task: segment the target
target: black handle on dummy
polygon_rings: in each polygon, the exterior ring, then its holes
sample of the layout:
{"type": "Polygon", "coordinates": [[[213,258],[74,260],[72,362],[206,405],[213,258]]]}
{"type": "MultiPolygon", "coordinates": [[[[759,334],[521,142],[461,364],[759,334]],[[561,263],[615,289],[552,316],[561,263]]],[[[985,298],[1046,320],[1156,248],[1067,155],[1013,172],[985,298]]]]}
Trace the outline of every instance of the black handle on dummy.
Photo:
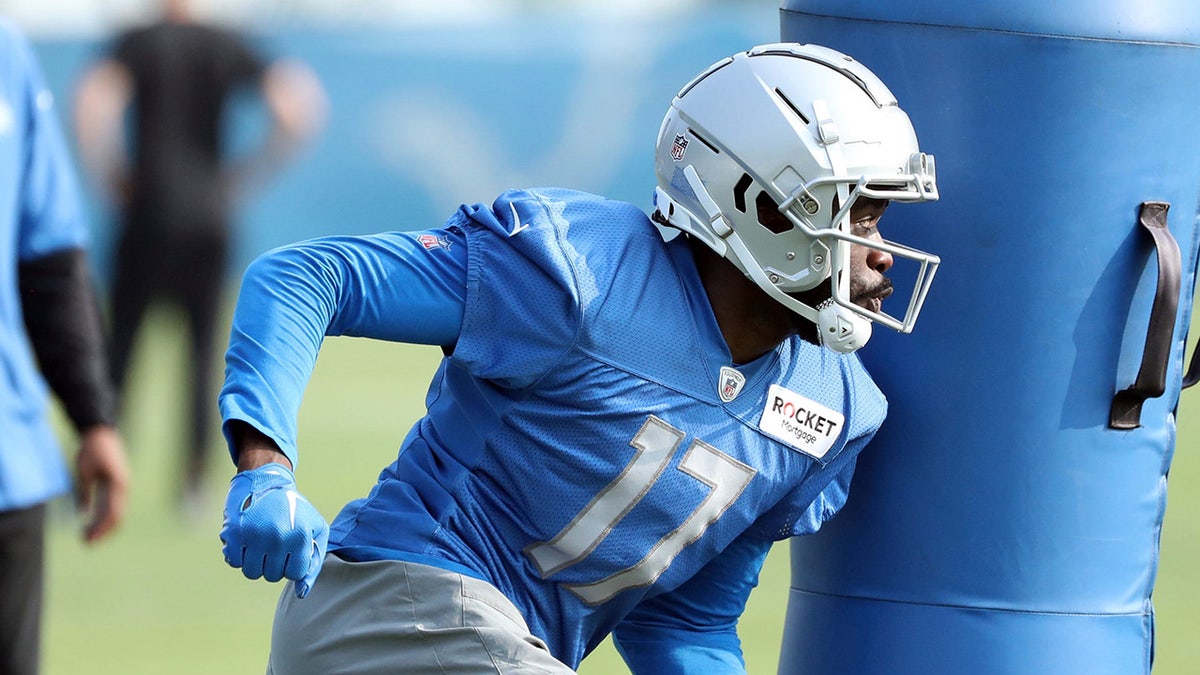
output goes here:
{"type": "Polygon", "coordinates": [[[1146,399],[1160,396],[1165,392],[1166,379],[1173,339],[1181,286],[1182,266],[1180,248],[1167,227],[1168,202],[1142,202],[1137,223],[1151,235],[1157,254],[1158,280],[1140,369],[1133,385],[1115,394],[1111,406],[1109,427],[1116,429],[1134,429],[1140,427],[1140,418],[1143,404],[1146,399]]]}

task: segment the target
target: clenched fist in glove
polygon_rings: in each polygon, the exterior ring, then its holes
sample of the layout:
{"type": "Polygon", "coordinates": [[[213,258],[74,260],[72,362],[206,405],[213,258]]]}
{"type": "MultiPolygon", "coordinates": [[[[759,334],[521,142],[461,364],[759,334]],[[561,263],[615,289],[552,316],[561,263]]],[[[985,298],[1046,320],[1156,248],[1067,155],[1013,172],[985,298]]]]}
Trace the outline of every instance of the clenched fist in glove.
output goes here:
{"type": "Polygon", "coordinates": [[[285,578],[295,581],[295,592],[301,599],[307,595],[320,571],[326,553],[329,529],[326,522],[314,506],[297,491],[292,471],[279,463],[270,463],[253,469],[240,472],[232,478],[224,510],[224,523],[220,534],[226,563],[242,571],[248,579],[264,578],[272,582],[285,578]]]}

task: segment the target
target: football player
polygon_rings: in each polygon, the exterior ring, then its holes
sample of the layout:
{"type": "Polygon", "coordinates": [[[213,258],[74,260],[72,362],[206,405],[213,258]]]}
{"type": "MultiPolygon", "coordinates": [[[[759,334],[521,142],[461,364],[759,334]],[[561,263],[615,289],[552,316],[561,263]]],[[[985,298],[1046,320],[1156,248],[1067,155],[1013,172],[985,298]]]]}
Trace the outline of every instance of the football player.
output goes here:
{"type": "Polygon", "coordinates": [[[274,673],[495,672],[570,672],[610,633],[633,672],[737,672],[745,669],[735,625],[773,541],[814,532],[845,504],[857,457],[885,417],[886,401],[856,356],[876,322],[905,333],[912,329],[939,261],[936,256],[883,240],[878,224],[888,203],[937,200],[933,158],[920,152],[910,121],[880,79],[846,55],[814,45],[771,44],[734,55],[706,69],[674,97],[656,146],[656,209],[649,217],[633,205],[561,188],[510,190],[489,204],[464,205],[438,230],[317,239],[270,252],[248,267],[237,306],[220,406],[238,472],[231,481],[222,536],[226,560],[250,578],[290,579],[275,616],[269,669],[274,673]],[[296,410],[326,335],[348,335],[442,346],[445,356],[428,390],[427,409],[369,495],[346,506],[330,527],[296,489],[296,410]],[[907,302],[896,301],[887,273],[902,258],[914,272],[907,302]]]}
{"type": "Polygon", "coordinates": [[[72,489],[72,478],[60,452],[50,409],[49,391],[55,395],[75,431],[78,445],[74,460],[76,501],[89,514],[83,537],[91,544],[107,538],[123,520],[131,477],[121,436],[115,424],[114,394],[109,377],[102,320],[88,260],[88,224],[66,138],[34,48],[17,26],[7,19],[0,19],[0,153],[0,359],[0,525],[0,674],[39,673],[45,573],[45,541],[50,501],[72,489]]]}

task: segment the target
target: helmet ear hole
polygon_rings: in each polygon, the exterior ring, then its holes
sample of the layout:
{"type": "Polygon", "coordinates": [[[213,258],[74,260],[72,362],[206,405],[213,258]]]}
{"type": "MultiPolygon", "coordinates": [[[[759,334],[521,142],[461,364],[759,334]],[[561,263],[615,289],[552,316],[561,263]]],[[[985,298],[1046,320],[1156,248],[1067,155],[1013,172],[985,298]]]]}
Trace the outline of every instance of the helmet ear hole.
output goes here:
{"type": "Polygon", "coordinates": [[[746,194],[753,182],[752,177],[744,172],[741,178],[734,187],[733,192],[735,208],[742,213],[747,213],[746,202],[746,194]]]}
{"type": "Polygon", "coordinates": [[[775,234],[782,234],[794,228],[794,224],[780,211],[778,205],[772,197],[765,191],[760,191],[756,199],[756,206],[758,222],[765,228],[775,234]]]}

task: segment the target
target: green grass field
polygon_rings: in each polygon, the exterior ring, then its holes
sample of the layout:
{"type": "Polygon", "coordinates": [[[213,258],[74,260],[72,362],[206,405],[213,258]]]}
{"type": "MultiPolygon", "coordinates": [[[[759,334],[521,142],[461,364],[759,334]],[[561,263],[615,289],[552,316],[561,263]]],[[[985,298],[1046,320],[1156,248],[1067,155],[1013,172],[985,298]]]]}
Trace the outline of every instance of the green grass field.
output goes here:
{"type": "MultiPolygon", "coordinates": [[[[174,495],[184,424],[183,348],[170,313],[158,312],[141,342],[135,364],[125,427],[136,483],[128,520],[114,538],[90,549],[78,542],[79,523],[66,507],[55,509],[49,543],[48,602],[44,649],[46,675],[234,674],[263,672],[268,645],[269,627],[279,586],[249,581],[223,563],[218,539],[224,490],[231,469],[220,441],[215,437],[208,506],[187,518],[178,511],[174,495]]],[[[413,420],[422,412],[426,384],[439,356],[435,349],[336,338],[327,342],[301,412],[300,487],[330,520],[343,503],[366,492],[413,420]]],[[[1200,593],[1200,523],[1196,519],[1200,498],[1192,487],[1200,484],[1200,424],[1188,418],[1200,409],[1199,393],[1184,392],[1155,602],[1158,609],[1156,674],[1200,673],[1200,618],[1195,607],[1200,593]]],[[[750,673],[774,673],[782,631],[788,577],[786,545],[774,551],[741,628],[750,673]]],[[[600,675],[627,672],[608,644],[584,662],[581,673],[600,675]]]]}

